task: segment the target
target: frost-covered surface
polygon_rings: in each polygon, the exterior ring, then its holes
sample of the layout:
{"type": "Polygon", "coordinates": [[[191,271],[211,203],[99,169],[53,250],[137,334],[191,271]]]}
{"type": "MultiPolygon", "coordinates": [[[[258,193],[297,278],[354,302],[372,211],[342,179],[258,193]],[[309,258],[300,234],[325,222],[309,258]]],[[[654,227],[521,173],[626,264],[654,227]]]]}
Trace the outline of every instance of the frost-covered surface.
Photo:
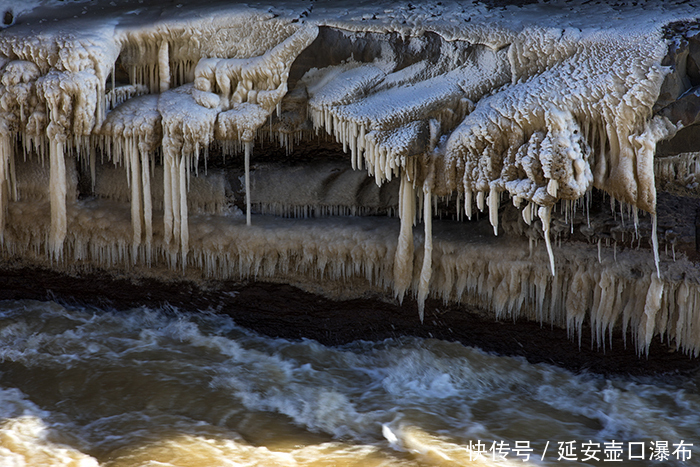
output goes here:
{"type": "Polygon", "coordinates": [[[648,2],[635,8],[574,2],[494,8],[488,4],[461,5],[447,1],[431,6],[386,2],[279,2],[270,7],[187,2],[162,8],[136,2],[46,2],[7,7],[13,21],[0,34],[0,232],[6,254],[42,256],[54,261],[88,261],[102,265],[167,263],[171,268],[200,268],[207,277],[281,276],[295,270],[337,278],[364,276],[372,283],[392,290],[400,301],[409,290],[417,295],[421,317],[425,300],[431,294],[450,300],[475,300],[501,314],[524,314],[579,330],[587,313],[601,336],[616,323],[632,324],[642,351],[656,332],[666,333],[687,350],[697,351],[700,345],[692,312],[699,288],[696,280],[678,279],[656,259],[653,279],[645,262],[635,257],[636,276],[615,265],[596,266],[591,273],[556,257],[552,241],[552,207],[561,203],[569,210],[596,186],[624,205],[650,213],[656,253],[654,154],[657,141],[673,136],[678,124],[651,112],[670,67],[660,65],[669,50],[661,28],[673,20],[692,19],[694,5],[648,2]],[[310,189],[285,189],[294,179],[251,180],[251,164],[263,139],[277,140],[290,149],[324,133],[343,145],[353,169],[364,169],[379,187],[394,180],[399,192],[395,208],[363,203],[356,185],[339,184],[333,194],[308,171],[296,182],[310,189]],[[486,210],[495,235],[499,232],[499,207],[502,200],[521,207],[526,224],[540,223],[548,259],[522,258],[502,244],[502,260],[476,265],[482,255],[462,240],[433,240],[432,219],[438,196],[458,198],[457,218],[486,210]],[[243,151],[247,231],[236,214],[226,215],[223,179],[194,183],[201,162],[214,150],[230,156],[243,151]],[[305,225],[251,218],[255,209],[278,214],[358,214],[397,210],[401,223],[336,220],[305,225]],[[76,200],[77,166],[90,173],[93,193],[103,200],[76,200]],[[111,177],[110,163],[124,168],[124,179],[111,177]],[[412,227],[423,219],[423,237],[412,227]],[[30,188],[43,179],[49,190],[30,188]]]}

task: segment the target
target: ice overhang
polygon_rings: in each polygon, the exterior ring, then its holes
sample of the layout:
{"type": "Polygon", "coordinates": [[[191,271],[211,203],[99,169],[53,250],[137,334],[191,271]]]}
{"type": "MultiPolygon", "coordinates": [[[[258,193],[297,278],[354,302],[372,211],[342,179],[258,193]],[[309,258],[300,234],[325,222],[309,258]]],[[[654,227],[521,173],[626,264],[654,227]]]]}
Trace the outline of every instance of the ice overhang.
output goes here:
{"type": "MultiPolygon", "coordinates": [[[[290,269],[326,271],[337,279],[357,274],[392,291],[400,301],[409,290],[417,296],[420,314],[429,294],[460,300],[465,290],[488,298],[488,306],[514,313],[528,305],[541,317],[545,300],[574,327],[584,312],[601,313],[601,306],[631,311],[607,295],[616,287],[632,290],[643,282],[645,300],[635,304],[640,349],[647,345],[656,328],[648,323],[667,303],[658,253],[655,165],[656,144],[693,123],[693,56],[686,50],[696,24],[691,7],[682,2],[621,8],[575,1],[549,5],[484,2],[465,7],[449,1],[427,6],[387,2],[280,2],[272,6],[184,2],[166,7],[137,2],[39,3],[7,8],[0,36],[0,229],[7,254],[41,255],[51,262],[92,261],[100,265],[165,263],[174,269],[199,268],[208,276],[286,274],[290,269]],[[609,272],[567,271],[560,279],[552,240],[560,217],[571,220],[584,210],[593,187],[606,193],[638,232],[640,210],[649,214],[655,274],[621,279],[609,272]],[[544,239],[548,261],[509,273],[487,270],[493,284],[456,264],[439,264],[453,227],[434,237],[432,224],[439,202],[451,202],[457,219],[486,212],[495,236],[499,233],[501,202],[508,201],[520,210],[520,227],[544,239]],[[279,144],[291,153],[325,135],[349,155],[346,168],[368,173],[376,189],[335,165],[316,165],[302,170],[270,166],[251,171],[251,159],[264,145],[279,144]],[[263,212],[296,216],[382,213],[397,214],[401,224],[354,238],[357,226],[327,223],[304,241],[304,228],[284,226],[254,214],[263,212]],[[209,157],[234,158],[243,153],[240,181],[245,220],[226,208],[232,177],[207,173],[209,157]],[[559,288],[586,282],[604,291],[578,303],[559,288]],[[129,202],[125,223],[118,209],[97,202],[129,202]],[[412,230],[422,220],[422,238],[412,230]]],[[[682,345],[699,346],[689,337],[682,345]]]]}

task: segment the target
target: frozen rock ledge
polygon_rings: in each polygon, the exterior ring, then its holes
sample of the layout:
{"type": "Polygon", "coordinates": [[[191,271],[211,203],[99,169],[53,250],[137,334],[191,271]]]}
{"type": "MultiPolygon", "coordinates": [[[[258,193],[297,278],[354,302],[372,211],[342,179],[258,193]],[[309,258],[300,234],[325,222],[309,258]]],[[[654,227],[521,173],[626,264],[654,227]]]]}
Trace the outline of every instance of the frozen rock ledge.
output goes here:
{"type": "Polygon", "coordinates": [[[72,271],[98,268],[138,276],[268,280],[294,283],[335,298],[383,293],[400,303],[408,293],[415,297],[421,321],[428,297],[488,310],[498,318],[526,318],[563,327],[581,343],[583,327],[591,329],[593,345],[604,349],[617,331],[642,355],[656,336],[692,356],[700,352],[700,274],[694,262],[695,211],[700,193],[696,190],[700,145],[689,136],[700,121],[700,28],[695,7],[686,1],[607,6],[588,2],[483,2],[465,7],[449,1],[427,6],[388,2],[286,2],[264,7],[196,2],[159,6],[138,2],[33,2],[6,10],[0,36],[0,236],[4,259],[72,271]]]}

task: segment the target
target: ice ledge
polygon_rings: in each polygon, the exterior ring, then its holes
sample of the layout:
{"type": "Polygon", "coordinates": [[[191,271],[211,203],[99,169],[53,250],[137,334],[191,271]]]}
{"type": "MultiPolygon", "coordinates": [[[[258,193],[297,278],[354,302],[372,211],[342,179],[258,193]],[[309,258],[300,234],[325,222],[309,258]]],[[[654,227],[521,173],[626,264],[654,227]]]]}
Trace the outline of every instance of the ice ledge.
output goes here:
{"type": "Polygon", "coordinates": [[[675,343],[692,354],[699,350],[692,316],[670,315],[676,303],[693,310],[696,279],[676,279],[670,266],[662,270],[658,252],[654,158],[656,143],[673,135],[685,120],[672,121],[672,107],[654,115],[659,98],[675,100],[693,83],[683,81],[681,58],[669,63],[669,23],[686,18],[690,11],[682,2],[636,8],[595,7],[594,18],[610,20],[604,30],[587,18],[593,7],[584,2],[549,7],[525,4],[496,9],[487,3],[464,8],[455,3],[417,8],[392,3],[347,5],[317,2],[312,5],[284,4],[269,8],[182,3],[181,8],[77,3],[63,7],[47,2],[30,12],[15,15],[0,35],[0,233],[6,255],[36,256],[58,264],[80,261],[106,266],[128,264],[198,270],[211,277],[280,275],[291,269],[328,274],[335,280],[357,276],[393,291],[399,302],[407,292],[416,294],[421,318],[426,297],[439,294],[447,301],[478,300],[497,313],[524,313],[580,331],[582,316],[597,324],[597,344],[621,318],[625,328],[632,318],[637,348],[645,352],[654,333],[666,333],[673,322],[675,343]],[[381,228],[367,237],[356,227],[326,225],[307,235],[308,250],[294,224],[267,229],[252,222],[251,158],[265,138],[276,139],[289,150],[324,132],[344,146],[353,169],[365,169],[379,186],[399,179],[398,213],[402,224],[391,240],[381,228]],[[555,206],[563,208],[565,221],[584,207],[594,186],[607,192],[638,228],[639,208],[651,214],[655,273],[627,276],[610,265],[596,273],[580,271],[554,255],[555,206]],[[528,226],[540,225],[548,260],[529,259],[519,268],[506,253],[510,279],[493,279],[497,261],[487,261],[488,281],[473,263],[480,254],[459,242],[450,248],[467,252],[453,267],[441,264],[443,244],[431,227],[439,197],[457,197],[456,218],[470,217],[487,208],[494,235],[499,233],[501,201],[512,201],[528,226]],[[203,210],[207,218],[193,218],[192,200],[201,194],[191,183],[212,152],[223,158],[243,151],[246,226],[241,230],[236,219],[203,210]],[[122,206],[78,201],[73,182],[77,162],[90,172],[92,187],[80,196],[95,195],[106,164],[125,167],[129,219],[120,218],[122,206]],[[47,191],[29,188],[48,166],[47,191]],[[639,300],[615,301],[611,289],[639,300]],[[423,219],[422,238],[412,228],[423,219]]]}

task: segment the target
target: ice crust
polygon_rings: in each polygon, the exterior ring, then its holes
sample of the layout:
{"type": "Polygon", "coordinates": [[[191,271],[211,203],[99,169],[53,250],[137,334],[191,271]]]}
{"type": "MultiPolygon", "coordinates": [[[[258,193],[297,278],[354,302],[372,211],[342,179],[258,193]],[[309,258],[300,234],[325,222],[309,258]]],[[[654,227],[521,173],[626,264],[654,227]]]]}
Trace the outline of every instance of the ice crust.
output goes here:
{"type": "MultiPolygon", "coordinates": [[[[243,6],[188,5],[180,12],[109,7],[102,17],[84,4],[85,21],[71,18],[40,28],[42,12],[71,12],[48,1],[0,33],[0,231],[5,254],[43,255],[53,261],[91,260],[102,266],[165,262],[172,268],[200,267],[207,277],[286,275],[291,268],[340,280],[356,274],[392,291],[400,301],[410,291],[416,296],[422,321],[425,301],[431,295],[457,301],[476,300],[502,315],[523,313],[579,331],[588,313],[600,346],[606,332],[619,320],[634,327],[639,351],[647,349],[655,333],[666,334],[687,351],[698,352],[700,338],[691,311],[700,292],[697,282],[674,279],[660,269],[655,228],[655,273],[632,278],[617,267],[596,266],[595,272],[561,266],[551,243],[552,208],[557,204],[570,208],[595,186],[622,203],[656,216],[655,143],[674,134],[677,124],[651,112],[669,68],[660,64],[669,49],[660,28],[685,10],[624,11],[607,29],[574,22],[559,10],[547,16],[535,6],[497,16],[479,4],[468,9],[446,1],[437,21],[429,6],[414,12],[397,5],[380,10],[363,3],[347,9],[320,2],[314,15],[295,4],[282,4],[266,10],[243,6]],[[350,154],[350,167],[367,171],[379,187],[398,178],[398,232],[383,227],[372,236],[356,237],[349,225],[323,224],[328,231],[304,236],[302,227],[254,227],[252,209],[290,216],[286,204],[307,206],[302,212],[344,214],[375,212],[376,206],[356,206],[335,194],[315,203],[304,190],[283,189],[285,181],[256,180],[250,173],[256,143],[266,136],[290,147],[313,135],[328,134],[350,154]],[[436,200],[456,196],[459,200],[458,217],[486,209],[495,235],[499,234],[499,205],[506,199],[521,207],[525,223],[541,222],[548,259],[543,266],[530,259],[481,262],[463,252],[444,253],[446,243],[433,240],[432,221],[436,200]],[[245,152],[246,232],[237,216],[226,216],[223,184],[206,177],[195,185],[200,160],[214,146],[228,153],[245,152]],[[130,202],[127,228],[120,207],[104,212],[97,202],[76,201],[75,160],[90,170],[93,191],[109,203],[130,202]],[[323,48],[321,31],[338,30],[354,52],[341,59],[307,55],[323,48]],[[20,217],[40,218],[48,215],[50,222],[22,233],[20,217]],[[33,180],[47,176],[48,191],[31,190],[33,180]],[[104,164],[119,166],[127,174],[120,182],[104,164]],[[423,237],[412,229],[422,219],[423,237]],[[384,35],[404,45],[381,42],[384,35]],[[197,207],[196,223],[190,217],[191,206],[197,207]]],[[[572,3],[568,12],[583,12],[585,3],[572,3]]]]}

